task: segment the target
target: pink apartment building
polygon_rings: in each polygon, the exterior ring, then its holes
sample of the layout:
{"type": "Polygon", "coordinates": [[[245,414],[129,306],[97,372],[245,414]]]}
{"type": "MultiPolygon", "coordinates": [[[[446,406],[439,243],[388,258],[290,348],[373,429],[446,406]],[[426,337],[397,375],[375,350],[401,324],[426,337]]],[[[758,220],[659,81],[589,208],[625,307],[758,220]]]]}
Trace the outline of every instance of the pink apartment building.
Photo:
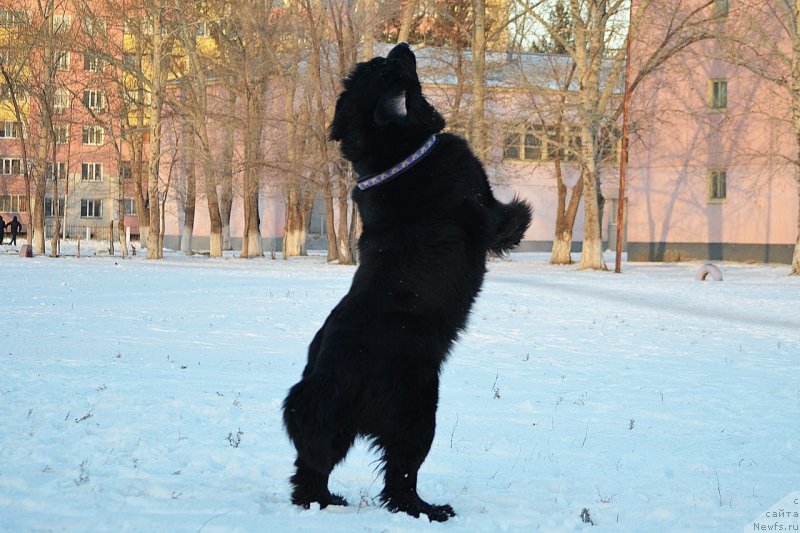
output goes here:
{"type": "MultiPolygon", "coordinates": [[[[683,51],[637,89],[632,100],[632,134],[630,146],[627,204],[627,248],[629,260],[655,261],[696,259],[791,263],[794,244],[797,238],[798,190],[794,167],[797,151],[791,123],[791,105],[786,92],[747,69],[733,64],[740,59],[718,39],[707,39],[683,51]]],[[[731,1],[731,11],[715,24],[721,34],[736,31],[752,14],[735,10],[731,1]]],[[[637,59],[646,55],[641,43],[631,53],[634,69],[637,59]]],[[[723,0],[717,7],[728,11],[728,2],[723,0]]],[[[779,33],[775,32],[776,46],[781,46],[779,33]]]]}
{"type": "MultiPolygon", "coordinates": [[[[115,92],[107,86],[107,65],[95,54],[78,52],[67,43],[90,40],[95,32],[115,31],[106,28],[101,19],[92,22],[80,19],[65,9],[52,16],[51,27],[59,45],[55,53],[52,111],[55,140],[55,158],[49,149],[46,162],[37,160],[37,149],[42,137],[50,137],[49,132],[41,130],[42,99],[31,94],[42,90],[41,74],[43,69],[40,51],[32,51],[22,71],[22,79],[29,78],[34,86],[30,91],[22,80],[16,88],[24,116],[21,122],[16,117],[7,88],[3,87],[0,99],[0,214],[7,220],[16,215],[23,224],[23,232],[29,233],[31,219],[26,201],[23,173],[23,141],[26,145],[30,165],[37,174],[46,174],[46,191],[44,204],[46,237],[51,236],[54,216],[59,212],[62,222],[62,229],[68,237],[85,236],[108,239],[112,222],[122,216],[135,235],[138,231],[130,168],[121,137],[115,92]],[[53,193],[56,182],[58,186],[58,200],[53,193]]],[[[33,13],[17,4],[15,8],[0,8],[0,52],[8,73],[16,72],[24,58],[14,57],[23,51],[15,47],[15,34],[23,30],[22,24],[41,24],[33,13]]]]}

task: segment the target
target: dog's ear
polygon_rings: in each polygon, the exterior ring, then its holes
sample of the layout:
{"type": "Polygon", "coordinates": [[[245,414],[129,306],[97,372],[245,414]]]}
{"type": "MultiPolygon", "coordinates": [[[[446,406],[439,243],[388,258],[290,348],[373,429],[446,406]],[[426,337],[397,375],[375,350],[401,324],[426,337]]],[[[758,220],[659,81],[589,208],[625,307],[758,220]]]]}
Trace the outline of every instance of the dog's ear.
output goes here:
{"type": "Polygon", "coordinates": [[[398,94],[392,95],[385,95],[379,101],[374,113],[374,120],[377,125],[382,126],[392,123],[400,123],[404,121],[408,115],[408,113],[405,90],[398,94]]]}

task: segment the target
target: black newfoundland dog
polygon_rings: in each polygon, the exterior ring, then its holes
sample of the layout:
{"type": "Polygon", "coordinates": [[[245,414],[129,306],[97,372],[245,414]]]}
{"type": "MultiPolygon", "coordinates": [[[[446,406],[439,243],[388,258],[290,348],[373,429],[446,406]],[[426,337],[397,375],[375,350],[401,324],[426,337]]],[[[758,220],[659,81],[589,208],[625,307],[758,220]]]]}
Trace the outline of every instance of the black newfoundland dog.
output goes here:
{"type": "Polygon", "coordinates": [[[430,449],[435,432],[440,370],[454,342],[466,325],[470,309],[482,286],[487,253],[501,254],[518,245],[531,221],[531,207],[518,199],[504,205],[494,198],[483,167],[462,138],[441,132],[445,120],[424,98],[416,71],[416,58],[406,43],[395,46],[386,57],[358,64],[343,82],[329,136],[341,143],[341,151],[360,177],[352,195],[364,223],[359,242],[360,264],[348,293],[332,311],[311,343],[301,381],[292,387],[283,405],[284,424],[297,453],[296,472],[291,478],[293,503],[308,508],[313,501],[322,507],[347,504],[343,497],[329,493],[328,478],[334,466],[344,459],[357,436],[364,436],[381,452],[385,482],[380,498],[387,509],[442,522],[455,514],[449,505],[428,505],[417,493],[417,474],[430,449]]]}

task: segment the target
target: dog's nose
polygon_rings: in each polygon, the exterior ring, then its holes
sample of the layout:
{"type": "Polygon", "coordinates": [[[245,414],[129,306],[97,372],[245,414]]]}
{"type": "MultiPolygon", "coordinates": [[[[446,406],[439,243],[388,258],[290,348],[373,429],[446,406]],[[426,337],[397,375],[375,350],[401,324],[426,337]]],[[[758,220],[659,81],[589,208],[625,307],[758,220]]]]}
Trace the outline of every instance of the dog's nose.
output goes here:
{"type": "Polygon", "coordinates": [[[387,57],[391,58],[395,57],[399,57],[402,55],[409,54],[412,56],[414,55],[409,44],[405,42],[401,42],[396,45],[389,53],[387,57]]]}

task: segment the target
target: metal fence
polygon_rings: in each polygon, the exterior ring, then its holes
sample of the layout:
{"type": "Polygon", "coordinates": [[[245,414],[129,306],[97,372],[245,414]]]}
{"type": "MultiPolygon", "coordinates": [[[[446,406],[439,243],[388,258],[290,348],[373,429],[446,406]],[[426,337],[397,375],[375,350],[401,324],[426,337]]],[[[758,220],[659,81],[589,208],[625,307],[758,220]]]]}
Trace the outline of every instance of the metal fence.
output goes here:
{"type": "MultiPolygon", "coordinates": [[[[117,225],[71,225],[61,226],[60,230],[62,237],[69,239],[83,239],[103,241],[118,240],[119,236],[117,225]]],[[[47,222],[45,229],[45,235],[47,239],[51,238],[53,234],[53,222],[47,222]]],[[[132,231],[130,236],[132,240],[137,240],[140,236],[132,231]]]]}

